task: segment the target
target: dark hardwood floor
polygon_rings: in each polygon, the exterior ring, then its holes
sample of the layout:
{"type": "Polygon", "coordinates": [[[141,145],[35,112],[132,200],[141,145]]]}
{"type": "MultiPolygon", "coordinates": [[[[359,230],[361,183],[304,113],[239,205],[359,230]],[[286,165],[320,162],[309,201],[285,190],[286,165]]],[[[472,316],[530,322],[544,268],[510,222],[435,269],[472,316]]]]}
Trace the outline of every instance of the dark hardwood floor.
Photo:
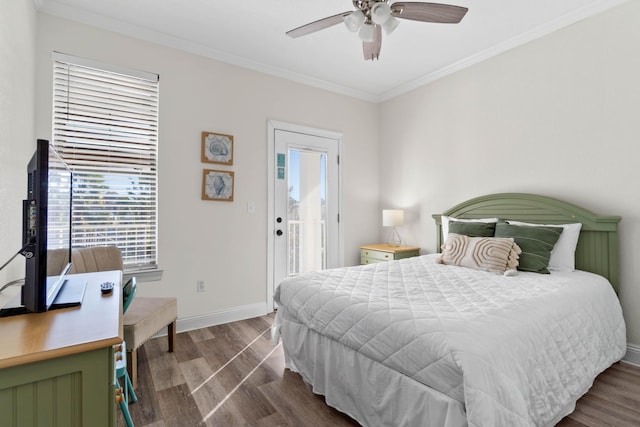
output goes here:
{"type": "MultiPolygon", "coordinates": [[[[270,340],[270,327],[273,319],[271,315],[177,334],[174,353],[167,353],[167,338],[150,339],[139,351],[139,376],[137,390],[138,402],[129,405],[135,427],[229,426],[265,427],[270,426],[355,426],[360,425],[347,416],[327,406],[322,397],[314,395],[299,375],[284,369],[284,357],[280,345],[273,347],[270,340]]],[[[575,411],[559,423],[560,427],[640,426],[640,368],[624,363],[617,363],[599,376],[590,391],[578,401],[575,411]]],[[[124,425],[120,412],[119,427],[124,425]]]]}

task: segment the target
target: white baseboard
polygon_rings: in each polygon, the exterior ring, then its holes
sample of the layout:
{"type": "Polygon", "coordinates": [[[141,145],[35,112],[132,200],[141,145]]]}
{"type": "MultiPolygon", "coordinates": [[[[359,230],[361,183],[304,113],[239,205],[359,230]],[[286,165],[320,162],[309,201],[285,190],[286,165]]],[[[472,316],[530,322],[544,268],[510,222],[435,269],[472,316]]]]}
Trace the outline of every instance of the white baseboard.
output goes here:
{"type": "Polygon", "coordinates": [[[640,346],[632,344],[628,344],[627,347],[627,352],[623,358],[622,360],[625,362],[638,366],[640,366],[640,346]]]}
{"type": "MultiPolygon", "coordinates": [[[[184,332],[196,329],[228,323],[252,318],[262,316],[268,313],[266,303],[258,303],[254,304],[235,307],[199,316],[195,316],[177,319],[176,324],[176,332],[184,332]]],[[[164,328],[153,336],[155,337],[167,336],[167,330],[164,328]]]]}

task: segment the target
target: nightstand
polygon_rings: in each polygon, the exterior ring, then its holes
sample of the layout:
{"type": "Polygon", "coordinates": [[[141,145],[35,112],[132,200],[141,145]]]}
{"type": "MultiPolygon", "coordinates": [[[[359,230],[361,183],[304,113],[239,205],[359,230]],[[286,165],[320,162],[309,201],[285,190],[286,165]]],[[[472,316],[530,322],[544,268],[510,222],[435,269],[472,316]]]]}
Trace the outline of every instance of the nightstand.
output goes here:
{"type": "Polygon", "coordinates": [[[370,245],[364,245],[360,247],[361,255],[361,264],[366,264],[396,260],[417,256],[419,255],[420,248],[411,246],[397,246],[386,244],[372,244],[370,245]]]}

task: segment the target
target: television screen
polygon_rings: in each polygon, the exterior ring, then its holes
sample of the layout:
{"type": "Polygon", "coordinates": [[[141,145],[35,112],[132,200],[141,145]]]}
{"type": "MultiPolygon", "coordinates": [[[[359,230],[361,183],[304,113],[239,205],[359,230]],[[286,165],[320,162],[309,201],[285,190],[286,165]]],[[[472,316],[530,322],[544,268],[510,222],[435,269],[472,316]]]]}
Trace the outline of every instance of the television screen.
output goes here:
{"type": "Polygon", "coordinates": [[[25,271],[25,283],[22,290],[22,303],[29,312],[44,312],[50,307],[63,284],[71,265],[71,228],[72,172],[47,140],[38,140],[36,151],[28,165],[28,191],[27,198],[24,202],[23,237],[27,255],[25,271]]]}

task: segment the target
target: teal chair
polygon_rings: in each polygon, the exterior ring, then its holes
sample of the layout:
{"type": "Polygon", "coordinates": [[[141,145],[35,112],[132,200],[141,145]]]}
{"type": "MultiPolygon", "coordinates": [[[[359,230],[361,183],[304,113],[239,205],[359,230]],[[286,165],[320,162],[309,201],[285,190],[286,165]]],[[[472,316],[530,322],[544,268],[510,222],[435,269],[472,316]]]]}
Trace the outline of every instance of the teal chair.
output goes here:
{"type": "MultiPolygon", "coordinates": [[[[131,381],[127,371],[126,362],[126,343],[124,340],[121,344],[114,346],[115,367],[116,373],[115,377],[116,397],[123,415],[127,427],[134,427],[128,407],[130,402],[136,402],[137,398],[131,381]]],[[[123,314],[126,312],[135,294],[137,285],[135,277],[132,277],[123,288],[123,314]]]]}

